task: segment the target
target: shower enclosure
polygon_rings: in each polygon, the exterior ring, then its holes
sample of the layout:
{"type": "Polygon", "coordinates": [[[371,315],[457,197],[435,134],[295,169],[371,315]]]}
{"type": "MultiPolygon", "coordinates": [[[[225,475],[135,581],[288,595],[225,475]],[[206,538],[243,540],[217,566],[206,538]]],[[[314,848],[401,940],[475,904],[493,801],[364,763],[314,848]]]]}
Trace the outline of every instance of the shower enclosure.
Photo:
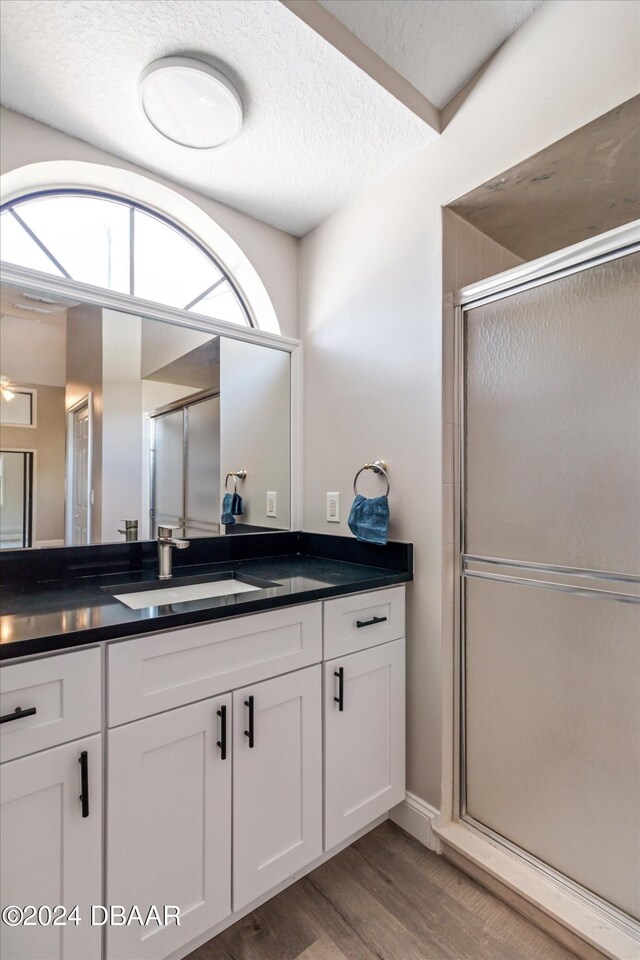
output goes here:
{"type": "Polygon", "coordinates": [[[620,230],[506,276],[463,291],[458,316],[458,365],[461,411],[460,594],[460,819],[607,914],[610,921],[631,927],[640,914],[640,234],[631,228],[620,230]]]}
{"type": "Polygon", "coordinates": [[[192,398],[177,403],[151,416],[151,537],[157,536],[158,525],[172,527],[180,537],[214,536],[220,532],[220,399],[217,393],[200,393],[192,398]]]}

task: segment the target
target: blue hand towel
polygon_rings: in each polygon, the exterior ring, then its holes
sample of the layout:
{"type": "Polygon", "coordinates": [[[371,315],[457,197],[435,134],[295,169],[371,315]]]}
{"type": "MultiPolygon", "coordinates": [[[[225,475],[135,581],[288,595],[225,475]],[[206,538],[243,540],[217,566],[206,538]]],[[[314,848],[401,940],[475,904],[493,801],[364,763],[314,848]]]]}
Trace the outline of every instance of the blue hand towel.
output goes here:
{"type": "Polygon", "coordinates": [[[349,527],[358,540],[384,545],[387,543],[388,536],[389,508],[387,495],[374,498],[366,498],[357,493],[352,505],[348,520],[349,527]]]}
{"type": "Polygon", "coordinates": [[[243,503],[242,498],[239,494],[226,492],[223,498],[221,512],[221,523],[224,525],[230,525],[235,524],[235,516],[239,516],[243,514],[243,503]]]}
{"type": "Polygon", "coordinates": [[[224,494],[221,511],[221,523],[224,525],[231,525],[236,523],[233,513],[233,494],[227,492],[224,494]]]}

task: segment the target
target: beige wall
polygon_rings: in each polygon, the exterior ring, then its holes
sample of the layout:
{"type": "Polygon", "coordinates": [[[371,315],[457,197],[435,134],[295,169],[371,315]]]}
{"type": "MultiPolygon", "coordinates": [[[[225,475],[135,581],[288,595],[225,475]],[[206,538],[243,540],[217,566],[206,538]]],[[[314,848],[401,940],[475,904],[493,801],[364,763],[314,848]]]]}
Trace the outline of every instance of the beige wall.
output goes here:
{"type": "Polygon", "coordinates": [[[25,387],[34,387],[37,391],[37,428],[23,428],[3,425],[0,430],[0,448],[5,449],[35,450],[34,473],[34,546],[43,541],[64,542],[65,439],[65,387],[44,386],[32,383],[20,383],[25,387]]]}
{"type": "Polygon", "coordinates": [[[288,234],[184,187],[166,180],[154,173],[126,162],[117,157],[5,108],[0,108],[0,124],[2,147],[0,158],[0,173],[5,173],[27,164],[52,160],[72,160],[104,164],[135,172],[170,187],[200,207],[236,241],[259,275],[268,293],[278,318],[283,336],[298,337],[297,266],[297,240],[288,234]]]}
{"type": "Polygon", "coordinates": [[[66,380],[66,324],[35,321],[24,315],[11,315],[7,312],[0,315],[0,355],[3,375],[7,376],[15,383],[31,382],[41,384],[64,387],[66,380]]]}
{"type": "Polygon", "coordinates": [[[301,333],[305,343],[304,491],[304,528],[327,533],[349,533],[346,524],[354,472],[367,460],[381,456],[389,462],[391,486],[391,536],[415,542],[415,583],[408,590],[408,789],[438,808],[443,786],[448,789],[452,765],[442,765],[442,689],[453,687],[453,655],[448,637],[442,644],[442,586],[453,577],[451,563],[442,564],[442,408],[453,401],[451,393],[442,394],[442,206],[638,93],[638,10],[635,4],[608,0],[548,0],[497,53],[437,141],[329,219],[301,242],[300,280],[301,333]],[[324,516],[325,491],[342,491],[342,524],[326,524],[324,516]]]}

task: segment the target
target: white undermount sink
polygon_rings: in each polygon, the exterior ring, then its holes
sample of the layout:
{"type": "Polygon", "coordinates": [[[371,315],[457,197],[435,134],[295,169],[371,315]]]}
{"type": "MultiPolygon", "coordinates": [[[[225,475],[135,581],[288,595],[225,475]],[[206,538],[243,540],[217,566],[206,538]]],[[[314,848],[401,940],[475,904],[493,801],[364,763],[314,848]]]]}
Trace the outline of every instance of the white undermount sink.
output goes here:
{"type": "MultiPolygon", "coordinates": [[[[263,589],[263,585],[258,586],[235,578],[214,580],[207,582],[172,586],[131,592],[113,593],[112,595],[131,609],[137,610],[155,606],[165,605],[226,596],[263,589]]],[[[276,585],[269,582],[268,586],[276,585]]]]}

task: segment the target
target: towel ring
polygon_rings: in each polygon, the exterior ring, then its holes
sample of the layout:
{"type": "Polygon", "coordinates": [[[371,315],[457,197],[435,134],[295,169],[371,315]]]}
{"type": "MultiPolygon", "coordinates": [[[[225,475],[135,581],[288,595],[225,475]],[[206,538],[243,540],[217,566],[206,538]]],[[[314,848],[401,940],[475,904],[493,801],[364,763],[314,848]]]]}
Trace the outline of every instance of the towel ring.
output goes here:
{"type": "Polygon", "coordinates": [[[354,478],[353,486],[354,494],[358,496],[357,483],[358,478],[363,471],[367,470],[371,470],[375,473],[383,475],[386,482],[386,489],[385,496],[388,496],[390,489],[390,484],[387,472],[387,465],[385,461],[381,460],[377,460],[371,463],[365,463],[357,472],[354,478]]]}
{"type": "Polygon", "coordinates": [[[234,494],[237,493],[237,479],[244,480],[247,475],[247,471],[244,469],[242,469],[237,471],[233,471],[226,474],[225,481],[225,493],[229,493],[228,486],[229,477],[233,477],[234,483],[234,494]]]}

